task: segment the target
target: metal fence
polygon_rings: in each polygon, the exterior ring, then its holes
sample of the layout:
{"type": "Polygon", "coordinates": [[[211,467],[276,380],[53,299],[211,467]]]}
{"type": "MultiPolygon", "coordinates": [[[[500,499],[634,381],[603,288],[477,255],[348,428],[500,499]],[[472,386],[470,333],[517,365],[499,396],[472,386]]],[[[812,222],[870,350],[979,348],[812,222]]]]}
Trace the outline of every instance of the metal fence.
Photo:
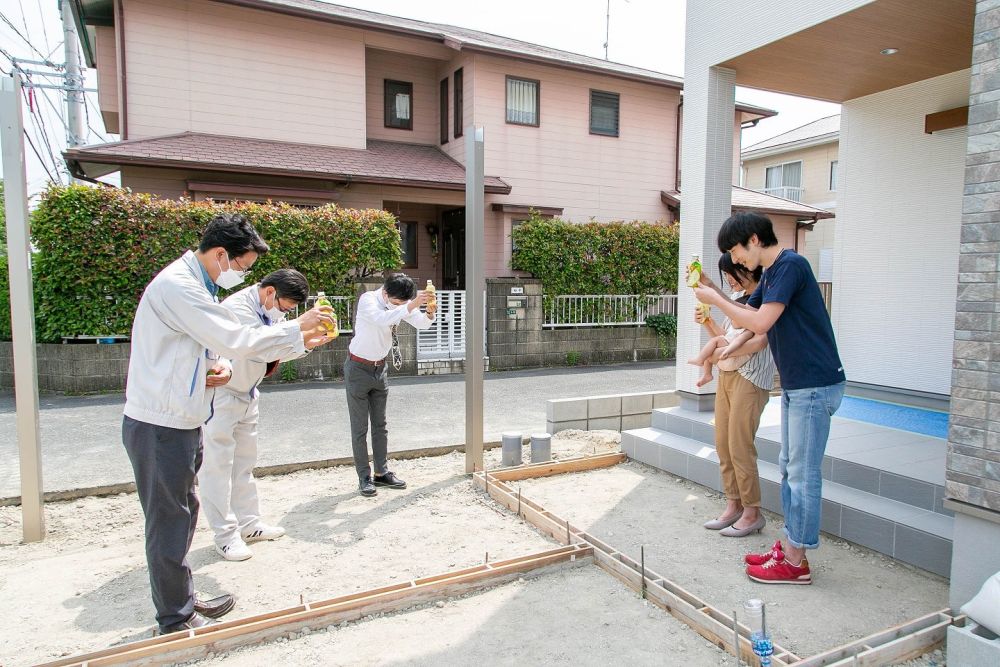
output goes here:
{"type": "Polygon", "coordinates": [[[677,297],[674,293],[660,295],[560,295],[544,298],[545,321],[542,327],[551,328],[616,326],[643,326],[648,316],[660,314],[677,315],[677,297]]]}
{"type": "MultiPolygon", "coordinates": [[[[351,296],[343,296],[327,295],[326,297],[330,302],[336,314],[338,323],[338,328],[340,333],[349,334],[353,333],[353,325],[355,297],[351,296]]],[[[306,310],[310,309],[314,306],[317,298],[314,294],[307,297],[303,308],[297,307],[287,313],[287,319],[293,319],[297,317],[306,310]]]]}

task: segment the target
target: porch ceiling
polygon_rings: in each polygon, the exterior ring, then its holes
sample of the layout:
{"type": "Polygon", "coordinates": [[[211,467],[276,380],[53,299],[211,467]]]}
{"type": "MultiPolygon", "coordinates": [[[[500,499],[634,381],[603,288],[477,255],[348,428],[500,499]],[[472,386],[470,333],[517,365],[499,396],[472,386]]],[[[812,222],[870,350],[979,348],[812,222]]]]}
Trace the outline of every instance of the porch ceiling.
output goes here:
{"type": "Polygon", "coordinates": [[[835,102],[839,102],[886,90],[970,67],[976,0],[877,0],[869,4],[719,64],[735,70],[737,85],[835,102]],[[882,55],[880,51],[887,48],[899,49],[895,55],[882,55]]]}

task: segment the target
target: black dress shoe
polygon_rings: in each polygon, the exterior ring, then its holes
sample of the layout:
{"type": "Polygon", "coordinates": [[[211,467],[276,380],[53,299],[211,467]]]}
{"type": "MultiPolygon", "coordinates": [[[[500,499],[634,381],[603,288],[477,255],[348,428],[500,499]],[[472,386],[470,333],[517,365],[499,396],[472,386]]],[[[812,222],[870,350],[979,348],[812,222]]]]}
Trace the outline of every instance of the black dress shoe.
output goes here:
{"type": "Polygon", "coordinates": [[[186,621],[168,626],[159,626],[159,633],[162,635],[199,628],[218,623],[217,621],[207,618],[196,612],[186,621]]]}
{"type": "Polygon", "coordinates": [[[231,611],[235,605],[235,597],[231,594],[223,594],[223,595],[210,599],[202,601],[197,599],[194,604],[194,612],[208,618],[215,619],[219,618],[231,611]]]}
{"type": "Polygon", "coordinates": [[[406,489],[406,483],[400,479],[391,471],[387,471],[384,475],[377,475],[373,478],[375,486],[382,486],[397,489],[406,489]]]}
{"type": "Polygon", "coordinates": [[[360,480],[359,486],[361,495],[369,497],[377,495],[377,491],[371,477],[367,477],[360,480]]]}

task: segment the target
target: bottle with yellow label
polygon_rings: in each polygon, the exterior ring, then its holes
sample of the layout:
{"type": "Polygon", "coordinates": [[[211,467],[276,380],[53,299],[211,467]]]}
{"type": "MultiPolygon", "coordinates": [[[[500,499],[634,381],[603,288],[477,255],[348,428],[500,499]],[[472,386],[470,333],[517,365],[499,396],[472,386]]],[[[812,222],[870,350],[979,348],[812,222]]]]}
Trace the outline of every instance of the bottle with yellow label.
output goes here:
{"type": "Polygon", "coordinates": [[[323,326],[327,329],[327,337],[333,339],[339,337],[339,327],[335,311],[332,311],[332,302],[326,297],[325,292],[320,291],[317,294],[316,306],[326,306],[331,308],[331,315],[334,320],[330,323],[323,322],[323,326]]]}
{"type": "MultiPolygon", "coordinates": [[[[692,255],[692,260],[688,267],[688,272],[687,285],[692,288],[698,287],[702,273],[702,265],[700,259],[700,255],[696,253],[692,255]]],[[[698,302],[696,307],[699,309],[705,319],[710,316],[711,308],[708,304],[698,302]]]]}
{"type": "Polygon", "coordinates": [[[691,263],[688,266],[688,271],[687,286],[693,288],[698,286],[702,273],[702,266],[699,254],[693,254],[691,263]]]}
{"type": "Polygon", "coordinates": [[[436,289],[431,280],[427,280],[425,291],[428,295],[428,300],[426,304],[426,308],[427,312],[433,315],[436,311],[437,304],[436,295],[436,289]]]}

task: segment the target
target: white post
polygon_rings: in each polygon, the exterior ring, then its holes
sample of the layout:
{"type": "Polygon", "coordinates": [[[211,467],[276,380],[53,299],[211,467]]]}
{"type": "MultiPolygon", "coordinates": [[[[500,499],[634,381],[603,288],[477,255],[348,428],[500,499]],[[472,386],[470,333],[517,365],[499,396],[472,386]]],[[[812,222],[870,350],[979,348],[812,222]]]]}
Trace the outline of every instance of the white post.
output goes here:
{"type": "Polygon", "coordinates": [[[28,215],[21,107],[21,83],[18,73],[0,78],[0,139],[5,190],[6,223],[15,383],[16,427],[19,453],[23,538],[25,542],[41,541],[45,536],[41,455],[38,420],[38,392],[28,215]]]}
{"type": "MultiPolygon", "coordinates": [[[[685,73],[684,110],[682,145],[683,203],[681,218],[679,255],[677,360],[685,360],[696,355],[706,339],[700,326],[694,322],[694,294],[685,284],[685,267],[693,254],[699,254],[706,274],[718,281],[717,261],[720,255],[715,239],[724,220],[730,216],[733,179],[733,139],[735,108],[735,71],[719,67],[702,67],[689,61],[685,73]]],[[[699,388],[695,386],[700,368],[689,364],[677,363],[677,388],[682,408],[704,411],[713,410],[715,383],[699,388]]],[[[712,315],[719,319],[717,310],[712,315]]]]}
{"type": "Polygon", "coordinates": [[[483,397],[484,367],[483,360],[485,321],[484,230],[484,131],[482,127],[469,126],[466,130],[466,205],[465,209],[466,245],[465,270],[466,313],[465,322],[466,332],[465,375],[466,393],[465,397],[466,419],[466,473],[483,470],[483,397]]]}
{"type": "Polygon", "coordinates": [[[79,39],[76,26],[70,7],[70,2],[63,0],[61,4],[61,9],[64,37],[65,76],[64,83],[66,90],[67,116],[67,146],[71,148],[85,143],[87,135],[85,127],[85,108],[84,77],[79,56],[79,39]]]}

